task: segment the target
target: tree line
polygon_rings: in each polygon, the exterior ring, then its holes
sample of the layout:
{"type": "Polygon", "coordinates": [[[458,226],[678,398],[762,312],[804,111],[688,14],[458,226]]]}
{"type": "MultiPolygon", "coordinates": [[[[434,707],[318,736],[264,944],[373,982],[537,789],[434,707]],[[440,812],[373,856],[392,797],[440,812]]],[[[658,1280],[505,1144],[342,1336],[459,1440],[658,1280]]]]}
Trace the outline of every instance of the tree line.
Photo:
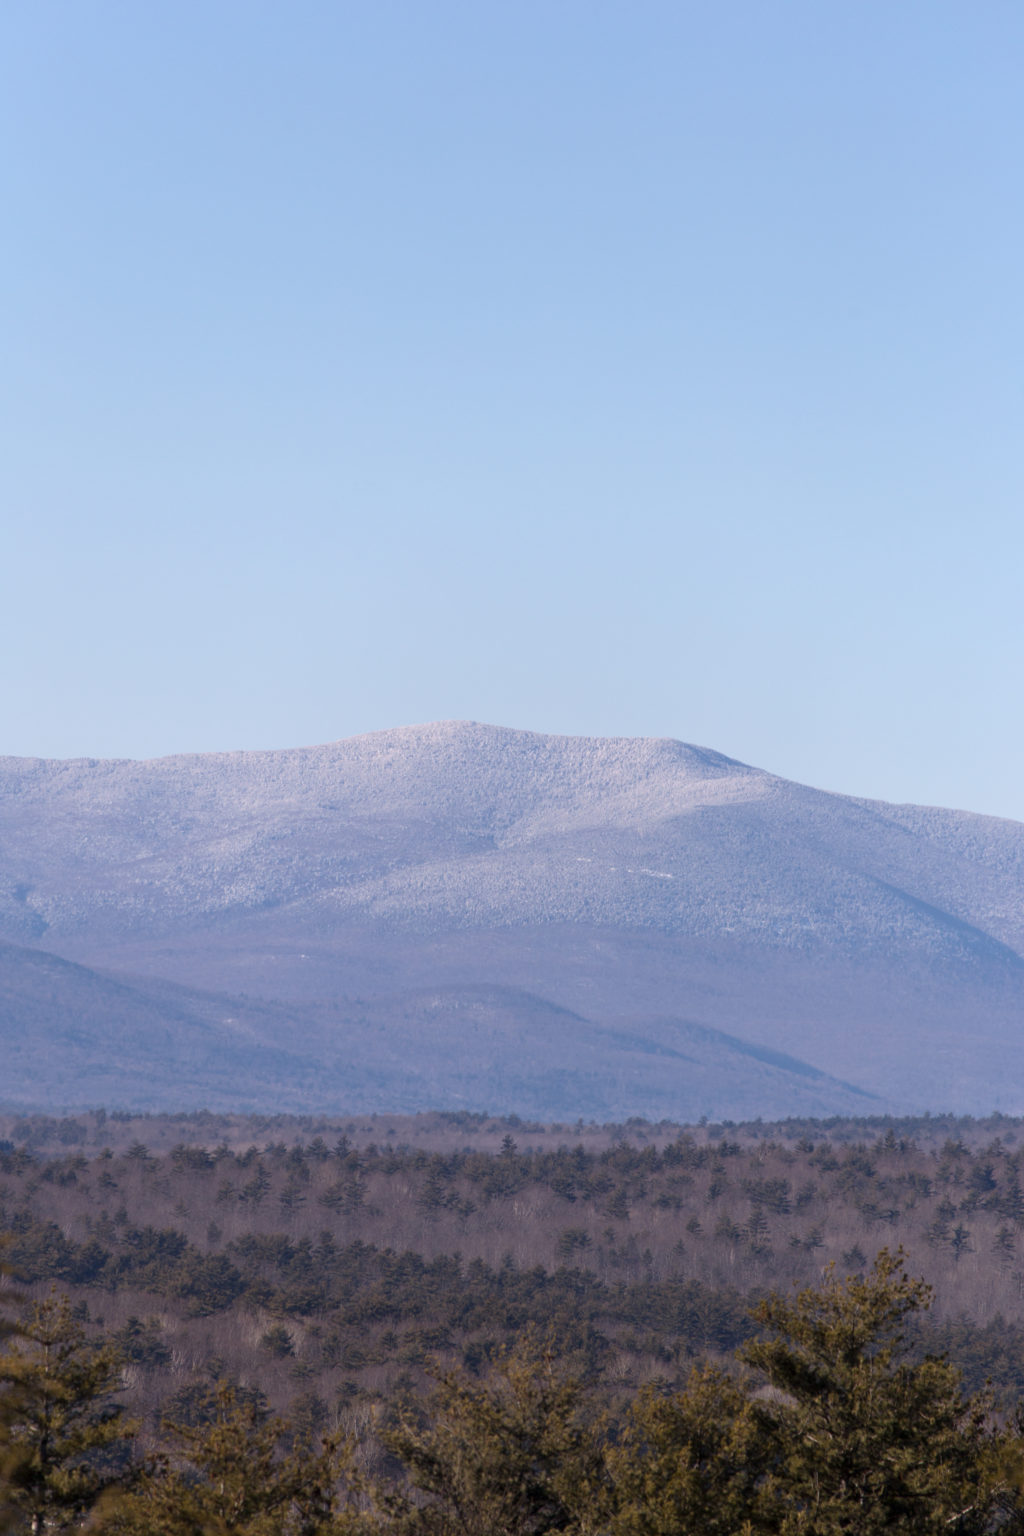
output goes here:
{"type": "Polygon", "coordinates": [[[55,1291],[6,1315],[0,1358],[0,1529],[9,1536],[80,1530],[112,1536],[540,1536],[549,1531],[581,1536],[964,1536],[1024,1532],[1024,1426],[1019,1415],[998,1416],[986,1394],[965,1395],[960,1374],[945,1358],[915,1351],[915,1326],[932,1305],[931,1288],[908,1272],[904,1254],[883,1249],[863,1275],[845,1276],[831,1266],[815,1286],[766,1296],[754,1310],[754,1331],[728,1367],[699,1362],[679,1389],[650,1383],[616,1409],[571,1367],[551,1340],[528,1334],[481,1373],[434,1367],[429,1391],[380,1405],[360,1430],[316,1431],[299,1416],[273,1415],[258,1390],[225,1381],[209,1383],[192,1399],[188,1414],[162,1419],[157,1435],[143,1435],[122,1404],[123,1355],[109,1339],[88,1335],[67,1297],[55,1291]]]}

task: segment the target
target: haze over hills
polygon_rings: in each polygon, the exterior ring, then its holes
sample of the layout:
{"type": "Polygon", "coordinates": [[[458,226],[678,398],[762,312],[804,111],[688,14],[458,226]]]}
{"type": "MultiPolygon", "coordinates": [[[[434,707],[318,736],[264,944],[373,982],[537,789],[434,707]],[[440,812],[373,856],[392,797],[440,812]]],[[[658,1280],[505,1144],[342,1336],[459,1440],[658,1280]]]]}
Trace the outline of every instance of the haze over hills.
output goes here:
{"type": "Polygon", "coordinates": [[[563,738],[458,722],[387,731],[312,749],[172,757],[148,762],[0,759],[0,1027],[6,1065],[0,1099],[15,1104],[103,1102],[137,1107],[486,1108],[552,1118],[673,1117],[848,1113],[890,1108],[1021,1112],[1024,1097],[1024,825],[964,812],[889,805],[811,790],[704,749],[666,740],[563,738]]]}

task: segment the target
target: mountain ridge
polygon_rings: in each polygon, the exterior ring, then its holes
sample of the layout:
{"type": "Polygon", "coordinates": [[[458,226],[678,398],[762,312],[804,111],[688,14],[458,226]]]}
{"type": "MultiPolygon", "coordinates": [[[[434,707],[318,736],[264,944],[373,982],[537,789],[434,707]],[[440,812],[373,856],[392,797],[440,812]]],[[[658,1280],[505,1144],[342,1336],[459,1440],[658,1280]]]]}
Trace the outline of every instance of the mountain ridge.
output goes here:
{"type": "MultiPolygon", "coordinates": [[[[340,1031],[356,997],[373,1007],[384,1039],[403,995],[437,984],[450,998],[475,985],[503,986],[578,1016],[588,1052],[610,1021],[684,1017],[715,1032],[724,1063],[725,1037],[802,1062],[834,1083],[910,1108],[1024,1108],[1024,836],[1024,824],[941,808],[893,805],[804,787],[710,749],[662,738],[559,737],[461,721],[399,728],[308,748],[111,760],[0,759],[0,939],[59,955],[104,975],[142,978],[288,1010],[326,1009],[340,1031]]],[[[606,1072],[631,1114],[654,1088],[630,1089],[628,1069],[612,1050],[606,1072]]],[[[706,1073],[698,1114],[730,1109],[706,1073]]],[[[564,1068],[571,1082],[572,1029],[567,1030],[564,1068]]],[[[587,1092],[615,1110],[616,1094],[587,1092]]],[[[298,1035],[288,1049],[307,1060],[298,1035]]]]}

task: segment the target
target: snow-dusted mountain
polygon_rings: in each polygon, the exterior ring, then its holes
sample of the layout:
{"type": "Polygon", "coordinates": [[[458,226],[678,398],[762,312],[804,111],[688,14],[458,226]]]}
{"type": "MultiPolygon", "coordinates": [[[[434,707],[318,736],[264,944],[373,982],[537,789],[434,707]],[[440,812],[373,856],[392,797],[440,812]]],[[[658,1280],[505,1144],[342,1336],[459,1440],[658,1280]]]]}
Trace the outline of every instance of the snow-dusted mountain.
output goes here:
{"type": "Polygon", "coordinates": [[[827,1113],[888,1106],[1024,1111],[1024,825],[962,812],[889,805],[814,791],[704,749],[672,741],[549,737],[462,722],[387,731],[308,750],[173,757],[148,762],[0,760],[0,1026],[8,1068],[0,1099],[189,1104],[205,1102],[327,1107],[487,1107],[555,1117],[827,1113]]]}

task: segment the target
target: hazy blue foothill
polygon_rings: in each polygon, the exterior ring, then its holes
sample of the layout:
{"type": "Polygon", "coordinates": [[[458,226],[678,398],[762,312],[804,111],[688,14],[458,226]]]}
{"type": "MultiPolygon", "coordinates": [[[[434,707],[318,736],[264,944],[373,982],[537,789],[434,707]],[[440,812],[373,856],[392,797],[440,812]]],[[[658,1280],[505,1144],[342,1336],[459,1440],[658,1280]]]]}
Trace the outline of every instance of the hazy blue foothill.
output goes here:
{"type": "Polygon", "coordinates": [[[314,748],[125,761],[0,759],[0,1024],[6,1069],[0,1099],[11,1105],[337,1109],[497,1108],[544,1118],[728,1118],[916,1109],[1019,1113],[1024,1106],[1024,825],[968,813],[863,800],[812,790],[709,750],[670,740],[572,738],[453,722],[386,731],[314,748]]]}

